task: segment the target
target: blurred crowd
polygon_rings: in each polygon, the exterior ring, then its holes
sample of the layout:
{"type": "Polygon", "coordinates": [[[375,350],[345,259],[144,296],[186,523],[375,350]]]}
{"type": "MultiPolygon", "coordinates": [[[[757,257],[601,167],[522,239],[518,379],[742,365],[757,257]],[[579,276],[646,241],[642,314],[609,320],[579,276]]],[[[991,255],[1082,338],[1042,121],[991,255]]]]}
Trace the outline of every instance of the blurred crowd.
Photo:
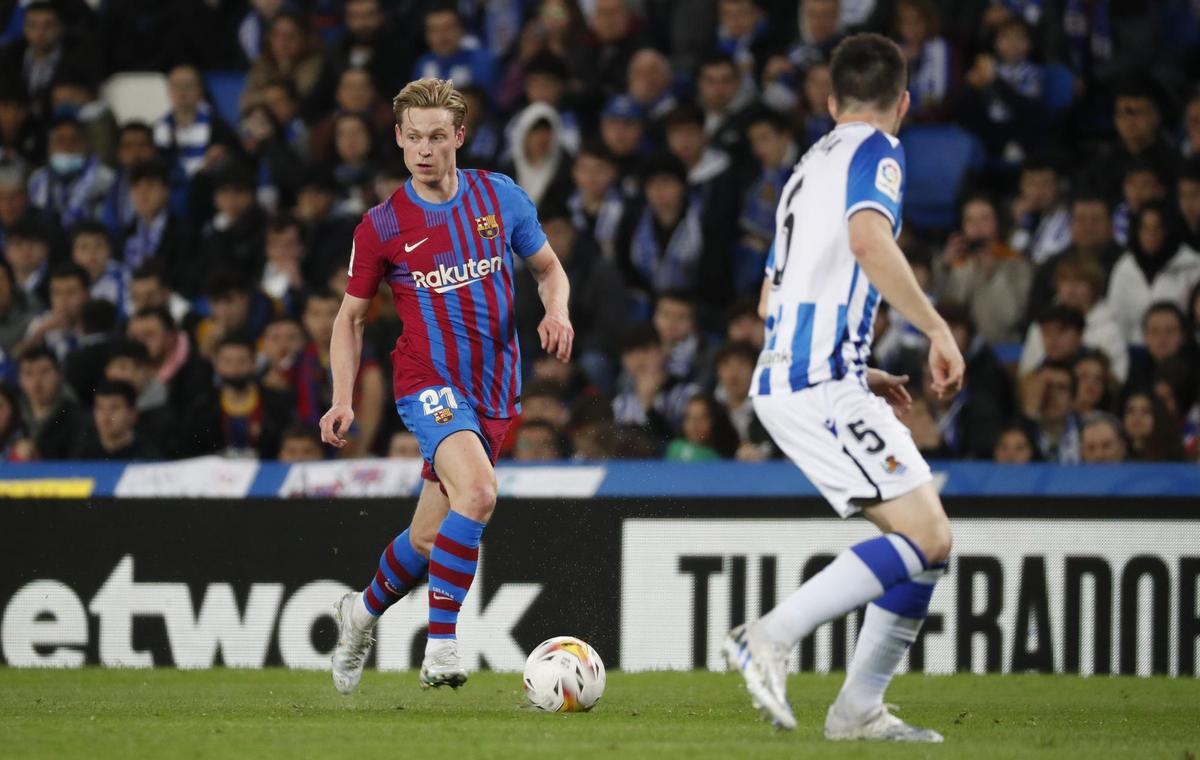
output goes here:
{"type": "Polygon", "coordinates": [[[1200,13],[1192,0],[172,0],[0,0],[0,460],[172,458],[214,453],[298,462],[338,456],[420,455],[392,409],[390,350],[401,329],[385,288],[372,306],[349,446],[339,454],[321,446],[315,424],[330,404],[329,339],[345,282],[352,231],[365,210],[387,198],[408,177],[393,135],[392,97],[410,78],[452,78],[471,106],[459,166],[505,171],[527,191],[571,280],[577,355],[566,366],[540,353],[535,330],[542,310],[530,275],[517,271],[517,306],[525,364],[524,410],[504,454],[519,460],[638,458],[761,460],[778,456],[746,397],[764,335],[757,302],[779,191],[805,149],[831,128],[829,54],[846,34],[867,29],[892,36],[909,59],[910,129],[954,126],[980,147],[947,223],[906,217],[901,242],[920,280],[955,331],[969,364],[962,392],[939,400],[923,377],[924,339],[897,313],[881,308],[872,363],[909,378],[914,404],[903,416],[920,448],[931,457],[1055,462],[1196,461],[1200,429],[1200,91],[1200,13]],[[101,93],[110,76],[143,70],[164,75],[170,105],[157,121],[119,121],[101,93]],[[217,107],[213,77],[245,82],[228,120],[217,107]]]}

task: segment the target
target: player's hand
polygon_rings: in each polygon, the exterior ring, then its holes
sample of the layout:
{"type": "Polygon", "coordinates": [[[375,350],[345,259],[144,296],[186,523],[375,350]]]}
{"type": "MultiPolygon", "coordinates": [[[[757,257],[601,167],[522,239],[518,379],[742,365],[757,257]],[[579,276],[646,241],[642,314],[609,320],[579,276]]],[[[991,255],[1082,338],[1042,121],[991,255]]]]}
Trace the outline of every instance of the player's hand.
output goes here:
{"type": "Polygon", "coordinates": [[[866,378],[868,386],[872,393],[881,397],[899,413],[904,414],[911,408],[912,399],[905,386],[909,379],[908,375],[897,376],[876,368],[868,368],[866,378]]]}
{"type": "Polygon", "coordinates": [[[947,328],[930,336],[929,366],[932,379],[932,386],[939,399],[956,394],[962,386],[965,363],[957,344],[951,332],[947,328]]]}
{"type": "Polygon", "coordinates": [[[319,424],[322,442],[340,449],[349,443],[343,436],[350,428],[354,418],[354,413],[350,405],[334,405],[329,410],[320,420],[319,424]]]}
{"type": "Polygon", "coordinates": [[[567,314],[547,313],[537,328],[542,349],[565,363],[570,360],[574,336],[574,331],[567,314]]]}

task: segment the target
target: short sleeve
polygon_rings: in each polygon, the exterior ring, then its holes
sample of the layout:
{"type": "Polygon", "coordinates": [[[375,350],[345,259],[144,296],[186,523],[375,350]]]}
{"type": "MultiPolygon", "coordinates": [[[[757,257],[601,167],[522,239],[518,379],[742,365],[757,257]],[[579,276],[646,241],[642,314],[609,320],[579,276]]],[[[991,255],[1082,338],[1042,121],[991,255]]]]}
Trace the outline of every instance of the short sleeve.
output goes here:
{"type": "Polygon", "coordinates": [[[505,211],[506,222],[510,229],[509,238],[513,252],[522,258],[526,258],[536,253],[546,242],[547,238],[541,227],[534,204],[525,191],[510,178],[504,177],[506,181],[498,188],[507,199],[505,211]]]}
{"type": "Polygon", "coordinates": [[[766,257],[764,273],[766,278],[771,278],[774,276],[775,262],[775,242],[772,238],[766,257]]]}
{"type": "Polygon", "coordinates": [[[372,223],[365,214],[354,232],[348,272],[349,278],[346,288],[346,293],[359,298],[368,299],[374,298],[380,282],[385,274],[386,258],[382,251],[382,246],[372,223]]]}
{"type": "Polygon", "coordinates": [[[894,231],[898,231],[902,218],[901,211],[906,169],[902,146],[881,132],[877,131],[859,145],[851,159],[847,181],[847,193],[845,217],[848,221],[856,212],[866,209],[872,209],[884,214],[890,221],[894,231]]]}

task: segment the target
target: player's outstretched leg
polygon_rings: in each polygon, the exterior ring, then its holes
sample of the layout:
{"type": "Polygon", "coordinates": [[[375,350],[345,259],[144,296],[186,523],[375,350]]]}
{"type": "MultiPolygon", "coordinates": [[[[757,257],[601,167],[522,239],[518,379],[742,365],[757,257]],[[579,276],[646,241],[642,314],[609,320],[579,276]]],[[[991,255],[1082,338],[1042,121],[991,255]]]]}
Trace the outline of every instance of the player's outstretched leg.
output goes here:
{"type": "Polygon", "coordinates": [[[475,576],[482,534],[496,503],[496,486],[494,470],[478,436],[472,431],[460,431],[446,438],[437,449],[435,465],[449,496],[451,509],[441,524],[430,554],[428,597],[429,601],[429,636],[420,675],[420,685],[425,688],[447,685],[456,688],[467,681],[467,672],[461,661],[457,646],[457,624],[459,612],[475,576]]]}
{"type": "MultiPolygon", "coordinates": [[[[411,526],[398,536],[383,550],[373,580],[362,592],[346,594],[336,606],[339,630],[338,641],[332,656],[332,673],[335,689],[347,695],[355,690],[361,678],[365,661],[374,642],[373,630],[380,616],[421,582],[428,565],[427,548],[417,546],[411,526]]],[[[435,485],[427,483],[421,494],[413,526],[425,521],[423,517],[444,514],[449,504],[435,485]]]]}
{"type": "Polygon", "coordinates": [[[908,581],[894,586],[868,606],[844,684],[837,699],[826,714],[825,737],[831,740],[879,740],[939,743],[944,739],[937,731],[912,726],[889,713],[882,699],[886,689],[928,614],[929,602],[936,583],[945,572],[946,564],[942,563],[908,581]]]}
{"type": "MultiPolygon", "coordinates": [[[[764,617],[746,627],[745,638],[754,647],[757,641],[765,652],[789,651],[819,625],[881,596],[888,590],[929,570],[932,563],[942,563],[949,552],[950,535],[947,521],[931,485],[925,484],[911,493],[880,506],[880,512],[873,514],[874,508],[868,511],[867,517],[889,533],[860,543],[844,551],[829,565],[802,585],[764,617]],[[897,526],[910,528],[907,533],[898,531],[897,526]]],[[[795,725],[782,688],[783,678],[766,677],[768,668],[739,666],[757,706],[769,713],[772,719],[781,726],[795,725]],[[773,699],[763,699],[760,695],[768,691],[773,699]]]]}

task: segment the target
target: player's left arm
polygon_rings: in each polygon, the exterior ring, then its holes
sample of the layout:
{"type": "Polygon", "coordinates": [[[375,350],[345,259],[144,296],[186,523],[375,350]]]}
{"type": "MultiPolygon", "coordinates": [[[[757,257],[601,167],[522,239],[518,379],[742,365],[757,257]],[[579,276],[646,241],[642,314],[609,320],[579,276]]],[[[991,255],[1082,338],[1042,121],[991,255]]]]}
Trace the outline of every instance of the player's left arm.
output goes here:
{"type": "Polygon", "coordinates": [[[546,313],[537,329],[542,349],[565,363],[570,358],[574,336],[574,331],[569,319],[568,308],[570,285],[564,269],[549,243],[545,242],[538,251],[524,260],[538,284],[538,292],[546,313]]]}

